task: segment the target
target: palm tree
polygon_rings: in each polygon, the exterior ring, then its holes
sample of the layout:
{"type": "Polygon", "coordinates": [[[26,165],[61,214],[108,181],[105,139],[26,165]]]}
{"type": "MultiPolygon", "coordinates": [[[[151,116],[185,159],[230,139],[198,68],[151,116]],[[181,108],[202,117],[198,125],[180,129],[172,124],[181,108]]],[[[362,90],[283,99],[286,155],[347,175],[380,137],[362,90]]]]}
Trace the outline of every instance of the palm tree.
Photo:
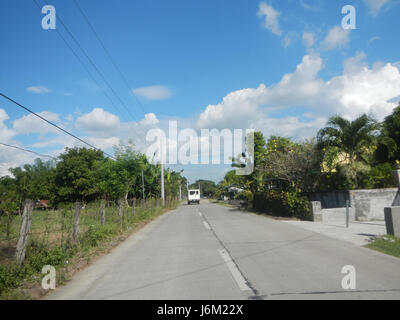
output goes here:
{"type": "Polygon", "coordinates": [[[331,117],[327,123],[328,126],[320,130],[317,136],[318,144],[320,148],[329,148],[336,147],[340,153],[344,153],[348,162],[355,183],[355,187],[357,187],[357,172],[358,168],[357,163],[368,163],[366,155],[372,145],[376,139],[376,134],[379,128],[379,124],[372,118],[364,114],[352,121],[350,121],[338,115],[331,117]]]}

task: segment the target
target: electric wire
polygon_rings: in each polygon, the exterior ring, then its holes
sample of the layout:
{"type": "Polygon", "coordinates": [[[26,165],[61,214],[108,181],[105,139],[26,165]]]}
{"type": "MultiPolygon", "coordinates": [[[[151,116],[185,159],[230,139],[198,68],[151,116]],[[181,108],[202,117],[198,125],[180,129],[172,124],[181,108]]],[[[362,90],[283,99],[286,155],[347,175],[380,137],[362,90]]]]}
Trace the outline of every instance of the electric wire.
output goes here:
{"type": "Polygon", "coordinates": [[[11,102],[23,109],[34,115],[47,123],[79,141],[92,148],[100,151],[107,156],[113,159],[114,159],[114,157],[102,150],[87,142],[73,134],[59,126],[52,122],[48,120],[42,116],[21,104],[4,94],[0,92],[0,96],[1,96],[11,102]]]}

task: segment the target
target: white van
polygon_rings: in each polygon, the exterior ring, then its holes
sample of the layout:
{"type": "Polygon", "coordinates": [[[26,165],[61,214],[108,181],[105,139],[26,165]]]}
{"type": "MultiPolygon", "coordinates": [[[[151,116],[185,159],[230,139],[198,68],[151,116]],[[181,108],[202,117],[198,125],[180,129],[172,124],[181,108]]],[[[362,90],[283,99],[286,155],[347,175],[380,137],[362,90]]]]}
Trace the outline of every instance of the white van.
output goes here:
{"type": "Polygon", "coordinates": [[[198,189],[190,189],[192,190],[188,190],[188,205],[192,204],[190,203],[195,203],[199,204],[200,202],[200,190],[198,189]]]}

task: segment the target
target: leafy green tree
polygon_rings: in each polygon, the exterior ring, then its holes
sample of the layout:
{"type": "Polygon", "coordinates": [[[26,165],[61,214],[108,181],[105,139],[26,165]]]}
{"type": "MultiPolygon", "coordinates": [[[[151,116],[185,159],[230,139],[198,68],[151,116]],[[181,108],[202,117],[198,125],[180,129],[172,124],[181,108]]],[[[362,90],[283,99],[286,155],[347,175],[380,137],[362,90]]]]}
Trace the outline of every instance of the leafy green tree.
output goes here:
{"type": "Polygon", "coordinates": [[[116,158],[116,160],[119,164],[121,168],[127,172],[125,184],[125,191],[124,196],[126,202],[129,195],[136,197],[142,197],[142,182],[141,178],[142,170],[147,173],[146,170],[149,164],[145,155],[137,151],[133,144],[130,140],[128,144],[122,144],[122,143],[118,146],[114,147],[114,151],[116,158]]]}
{"type": "Polygon", "coordinates": [[[85,148],[67,148],[66,151],[59,156],[60,161],[57,163],[55,175],[55,182],[58,188],[58,200],[63,202],[88,201],[95,199],[98,194],[98,190],[96,184],[95,166],[97,161],[101,161],[105,159],[102,150],[97,150],[85,148]]]}
{"type": "Polygon", "coordinates": [[[9,176],[0,177],[0,215],[11,215],[16,213],[19,209],[21,201],[20,197],[17,190],[16,180],[9,176]]]}
{"type": "Polygon", "coordinates": [[[361,176],[362,187],[367,189],[384,188],[388,188],[395,187],[392,172],[396,166],[392,164],[387,162],[385,163],[379,164],[372,166],[368,172],[361,176]]]}
{"type": "Polygon", "coordinates": [[[334,116],[329,119],[328,126],[320,130],[317,136],[319,148],[322,150],[329,148],[335,150],[338,158],[344,157],[339,165],[344,172],[354,183],[354,187],[358,188],[358,173],[369,169],[365,166],[372,160],[368,159],[373,151],[372,147],[375,145],[377,134],[379,127],[378,123],[370,117],[364,114],[353,121],[350,121],[340,116],[334,116]]]}
{"type": "MultiPolygon", "coordinates": [[[[177,172],[174,171],[169,168],[167,168],[164,173],[165,177],[164,179],[165,187],[165,196],[167,197],[174,198],[178,198],[179,194],[179,186],[183,187],[183,183],[182,182],[183,180],[181,175],[183,171],[177,172]]],[[[184,188],[182,188],[182,194],[185,194],[183,193],[184,188]]]]}
{"type": "Polygon", "coordinates": [[[55,192],[54,179],[55,171],[54,162],[52,161],[45,162],[40,159],[36,159],[33,164],[25,164],[23,167],[11,168],[10,171],[14,177],[16,191],[19,196],[21,205],[25,199],[29,198],[35,200],[51,200],[55,198],[55,192]]]}
{"type": "Polygon", "coordinates": [[[378,139],[378,144],[377,149],[375,152],[375,159],[378,163],[382,163],[389,162],[393,164],[400,160],[400,106],[396,107],[390,115],[386,117],[382,124],[381,129],[381,133],[378,139]]]}
{"type": "Polygon", "coordinates": [[[284,181],[284,187],[300,192],[306,192],[315,191],[317,184],[317,179],[321,166],[321,154],[313,141],[306,141],[302,143],[294,143],[286,139],[284,145],[273,144],[274,147],[269,148],[268,154],[264,157],[263,165],[260,166],[260,170],[264,171],[269,180],[275,183],[278,181],[284,181]]]}
{"type": "Polygon", "coordinates": [[[216,183],[214,181],[208,180],[200,180],[202,179],[196,181],[196,182],[189,186],[189,188],[192,188],[197,189],[199,186],[200,185],[202,195],[206,196],[207,197],[213,197],[216,191],[217,187],[216,183]]]}
{"type": "Polygon", "coordinates": [[[109,159],[104,159],[103,161],[99,161],[95,164],[94,168],[96,183],[98,190],[99,194],[109,200],[116,200],[122,198],[127,193],[127,189],[129,185],[129,174],[122,162],[109,159]]]}
{"type": "MultiPolygon", "coordinates": [[[[249,175],[244,176],[237,180],[240,180],[242,184],[242,187],[249,191],[253,193],[258,192],[263,190],[264,184],[264,173],[256,169],[263,160],[267,152],[267,147],[265,139],[263,135],[260,131],[254,131],[254,171],[249,175]]],[[[237,160],[238,159],[233,159],[233,163],[232,167],[239,167],[240,165],[237,160]]],[[[228,178],[232,178],[229,176],[228,174],[228,178]]]]}

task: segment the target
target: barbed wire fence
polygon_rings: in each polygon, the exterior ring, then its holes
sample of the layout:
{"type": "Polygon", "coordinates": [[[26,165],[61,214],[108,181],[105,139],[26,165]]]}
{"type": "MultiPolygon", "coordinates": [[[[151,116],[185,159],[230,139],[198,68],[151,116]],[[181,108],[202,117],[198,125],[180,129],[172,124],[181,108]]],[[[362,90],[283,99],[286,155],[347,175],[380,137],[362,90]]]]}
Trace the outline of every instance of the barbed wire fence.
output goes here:
{"type": "Polygon", "coordinates": [[[103,200],[83,205],[79,202],[63,204],[56,209],[35,209],[35,200],[24,200],[22,216],[9,214],[0,216],[0,253],[8,252],[8,257],[0,256],[0,264],[7,260],[21,267],[30,251],[37,246],[49,252],[56,249],[65,250],[72,247],[95,246],[107,237],[124,233],[128,228],[133,229],[139,224],[149,220],[163,209],[172,208],[178,203],[177,199],[167,197],[163,208],[160,199],[156,198],[143,199],[139,202],[137,198],[115,201],[107,201],[103,200]],[[13,256],[9,253],[13,251],[13,256]]]}

